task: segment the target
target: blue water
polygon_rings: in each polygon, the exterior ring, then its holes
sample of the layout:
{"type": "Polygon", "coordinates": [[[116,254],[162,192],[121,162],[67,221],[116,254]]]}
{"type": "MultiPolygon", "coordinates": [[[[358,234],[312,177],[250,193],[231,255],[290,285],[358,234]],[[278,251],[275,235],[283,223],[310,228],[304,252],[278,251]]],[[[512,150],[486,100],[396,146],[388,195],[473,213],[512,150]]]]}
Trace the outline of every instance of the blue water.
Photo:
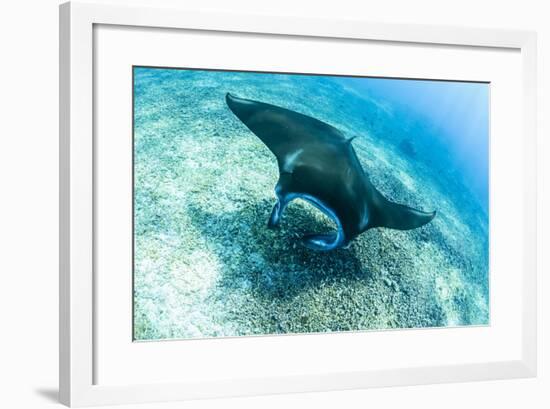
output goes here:
{"type": "MultiPolygon", "coordinates": [[[[394,120],[407,122],[414,121],[425,129],[409,130],[411,137],[417,140],[425,139],[431,143],[436,143],[449,152],[450,163],[445,162],[442,166],[450,166],[456,169],[464,179],[468,187],[476,196],[483,208],[488,212],[489,154],[489,84],[485,83],[392,79],[368,78],[347,78],[342,80],[358,90],[392,105],[394,120]]],[[[438,161],[438,152],[436,148],[431,156],[427,153],[434,162],[438,161]]]]}
{"type": "Polygon", "coordinates": [[[479,325],[489,324],[489,210],[488,206],[489,84],[479,83],[389,79],[150,68],[134,67],[134,334],[137,339],[161,339],[479,325]],[[362,234],[347,248],[321,254],[301,246],[299,240],[304,234],[331,231],[336,226],[312,205],[299,201],[290,204],[277,231],[265,227],[275,200],[274,187],[279,175],[274,155],[227,109],[225,93],[277,105],[317,118],[334,126],[348,136],[354,136],[353,146],[369,179],[388,199],[427,211],[437,210],[437,218],[419,229],[404,231],[376,228],[362,234]]]}

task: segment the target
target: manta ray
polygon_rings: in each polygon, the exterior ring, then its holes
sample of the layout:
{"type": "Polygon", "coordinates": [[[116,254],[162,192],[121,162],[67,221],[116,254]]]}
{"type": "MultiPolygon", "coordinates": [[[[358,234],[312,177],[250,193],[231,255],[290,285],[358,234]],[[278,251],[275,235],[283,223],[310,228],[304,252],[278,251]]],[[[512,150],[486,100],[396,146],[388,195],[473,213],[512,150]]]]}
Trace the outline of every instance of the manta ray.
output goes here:
{"type": "Polygon", "coordinates": [[[366,230],[377,227],[383,227],[402,230],[418,228],[430,222],[435,216],[437,212],[426,212],[389,201],[376,189],[363,169],[352,145],[353,138],[348,138],[336,128],[315,118],[271,104],[237,97],[227,92],[226,101],[229,108],[243,124],[259,138],[276,157],[279,170],[279,179],[274,189],[277,199],[268,222],[268,228],[274,228],[278,226],[285,208],[293,199],[303,199],[317,208],[334,221],[337,227],[337,232],[318,234],[308,234],[301,239],[302,244],[313,250],[328,251],[343,247],[348,247],[351,241],[366,230]]]}

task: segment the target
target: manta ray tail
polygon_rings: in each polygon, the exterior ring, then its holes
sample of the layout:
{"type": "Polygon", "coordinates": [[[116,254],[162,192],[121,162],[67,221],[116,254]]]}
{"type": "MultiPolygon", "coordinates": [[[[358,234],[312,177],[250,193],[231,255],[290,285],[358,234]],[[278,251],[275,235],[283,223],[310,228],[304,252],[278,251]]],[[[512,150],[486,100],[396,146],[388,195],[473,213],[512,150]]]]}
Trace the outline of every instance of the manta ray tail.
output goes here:
{"type": "Polygon", "coordinates": [[[402,230],[408,230],[420,227],[430,222],[436,216],[436,211],[430,212],[424,212],[407,206],[384,200],[383,205],[379,207],[377,216],[373,227],[384,227],[402,230]]]}

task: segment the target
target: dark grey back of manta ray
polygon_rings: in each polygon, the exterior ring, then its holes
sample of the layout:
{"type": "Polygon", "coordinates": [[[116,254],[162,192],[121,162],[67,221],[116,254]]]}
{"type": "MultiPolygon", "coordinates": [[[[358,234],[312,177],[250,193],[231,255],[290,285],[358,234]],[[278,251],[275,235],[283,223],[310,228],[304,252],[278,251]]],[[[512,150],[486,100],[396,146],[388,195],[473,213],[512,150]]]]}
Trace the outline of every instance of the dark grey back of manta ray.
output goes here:
{"type": "Polygon", "coordinates": [[[231,111],[274,153],[278,163],[280,177],[275,189],[278,198],[269,221],[269,227],[277,226],[286,205],[295,198],[302,198],[316,206],[334,220],[338,226],[338,232],[329,234],[315,234],[304,237],[303,242],[307,247],[319,250],[329,250],[348,245],[351,240],[361,233],[373,227],[384,227],[403,230],[414,229],[431,221],[435,216],[435,212],[427,213],[389,201],[373,186],[361,165],[351,143],[340,131],[330,125],[311,117],[270,104],[239,98],[228,93],[225,99],[231,111]]]}

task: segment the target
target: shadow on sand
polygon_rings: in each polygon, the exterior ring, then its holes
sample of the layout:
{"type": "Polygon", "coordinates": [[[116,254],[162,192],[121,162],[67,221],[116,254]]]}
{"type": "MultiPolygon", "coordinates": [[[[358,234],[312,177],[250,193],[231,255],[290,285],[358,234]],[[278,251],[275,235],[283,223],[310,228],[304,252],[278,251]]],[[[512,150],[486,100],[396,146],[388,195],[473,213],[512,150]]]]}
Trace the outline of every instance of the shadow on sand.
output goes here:
{"type": "Polygon", "coordinates": [[[273,203],[266,199],[253,204],[249,204],[238,211],[219,214],[211,214],[198,207],[191,208],[190,212],[195,227],[200,230],[209,249],[214,251],[224,267],[222,272],[220,285],[227,288],[232,288],[245,282],[254,289],[253,293],[259,296],[274,298],[292,298],[306,289],[337,282],[369,279],[369,273],[362,265],[353,248],[336,250],[329,252],[315,252],[300,245],[300,238],[305,234],[313,232],[326,232],[334,229],[332,223],[306,204],[292,203],[286,210],[280,228],[273,230],[267,229],[267,222],[273,203]]]}
{"type": "Polygon", "coordinates": [[[199,230],[210,252],[217,256],[221,270],[218,281],[210,301],[223,311],[221,321],[234,323],[239,329],[240,335],[253,334],[286,333],[353,330],[361,326],[360,322],[368,314],[353,302],[351,293],[360,286],[365,287],[372,279],[369,269],[362,264],[353,247],[329,252],[317,252],[307,249],[300,244],[299,240],[305,233],[330,231],[335,227],[315,209],[304,203],[292,203],[286,210],[280,228],[272,231],[265,226],[273,204],[268,198],[252,204],[247,202],[239,211],[212,214],[199,207],[188,208],[195,229],[199,230]]]}

